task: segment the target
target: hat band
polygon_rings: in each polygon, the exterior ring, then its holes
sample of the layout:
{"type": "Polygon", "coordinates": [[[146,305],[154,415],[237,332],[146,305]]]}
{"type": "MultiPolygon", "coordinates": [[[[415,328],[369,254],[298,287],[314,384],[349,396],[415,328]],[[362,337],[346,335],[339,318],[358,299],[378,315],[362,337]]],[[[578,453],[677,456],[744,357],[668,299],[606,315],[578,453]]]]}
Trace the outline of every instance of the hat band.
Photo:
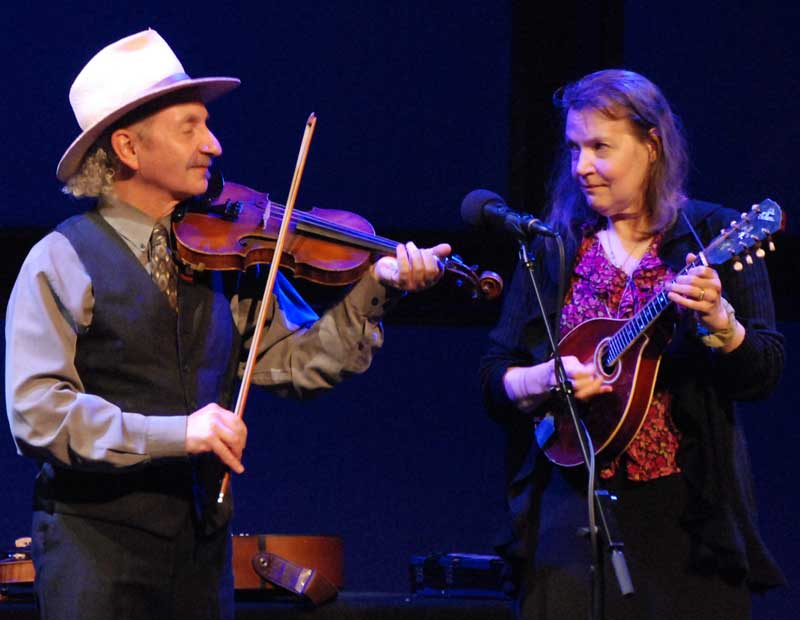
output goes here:
{"type": "Polygon", "coordinates": [[[155,89],[170,85],[177,82],[189,80],[190,78],[187,73],[181,72],[180,73],[176,73],[169,76],[152,85],[150,88],[155,89]]]}

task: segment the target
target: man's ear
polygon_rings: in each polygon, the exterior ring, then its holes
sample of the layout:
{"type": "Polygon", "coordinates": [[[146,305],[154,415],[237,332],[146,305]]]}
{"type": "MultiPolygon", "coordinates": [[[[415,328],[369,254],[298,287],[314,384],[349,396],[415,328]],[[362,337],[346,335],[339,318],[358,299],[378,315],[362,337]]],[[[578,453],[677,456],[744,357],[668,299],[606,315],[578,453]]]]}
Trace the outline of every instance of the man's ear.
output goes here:
{"type": "Polygon", "coordinates": [[[132,170],[138,170],[139,166],[138,157],[138,142],[136,132],[131,128],[121,128],[114,131],[111,136],[110,141],[111,146],[120,162],[132,170]]]}

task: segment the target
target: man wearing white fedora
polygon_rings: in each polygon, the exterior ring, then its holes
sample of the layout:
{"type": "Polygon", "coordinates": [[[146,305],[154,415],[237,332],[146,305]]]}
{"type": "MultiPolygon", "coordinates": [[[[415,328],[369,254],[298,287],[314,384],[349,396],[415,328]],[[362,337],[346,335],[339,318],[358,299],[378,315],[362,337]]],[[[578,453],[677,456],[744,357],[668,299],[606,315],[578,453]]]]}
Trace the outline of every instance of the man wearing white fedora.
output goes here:
{"type": "MultiPolygon", "coordinates": [[[[244,423],[229,410],[236,377],[253,330],[255,273],[234,277],[216,272],[179,274],[168,244],[171,213],[180,201],[207,191],[210,165],[223,149],[207,125],[206,103],[240,85],[237,79],[226,77],[191,79],[165,41],[151,29],[107,45],[88,62],[73,83],[69,99],[81,130],[58,164],[57,175],[70,194],[97,198],[91,210],[67,220],[34,246],[22,266],[7,309],[6,402],[17,451],[36,460],[40,468],[35,485],[33,544],[37,600],[44,619],[233,618],[229,531],[230,493],[221,505],[214,500],[219,461],[239,474],[247,432],[244,423]]],[[[420,290],[434,285],[441,275],[438,259],[450,253],[446,243],[423,251],[411,243],[398,247],[397,258],[381,258],[338,304],[318,318],[285,279],[279,276],[253,380],[279,392],[303,396],[334,385],[348,375],[365,371],[383,340],[380,318],[392,289],[420,290]]]]}

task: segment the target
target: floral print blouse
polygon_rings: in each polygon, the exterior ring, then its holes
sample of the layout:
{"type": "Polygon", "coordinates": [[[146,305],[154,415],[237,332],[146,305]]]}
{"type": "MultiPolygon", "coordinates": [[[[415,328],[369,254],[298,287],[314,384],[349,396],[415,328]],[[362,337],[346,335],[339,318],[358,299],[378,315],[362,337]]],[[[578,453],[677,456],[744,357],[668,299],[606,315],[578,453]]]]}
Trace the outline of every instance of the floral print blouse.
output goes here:
{"type": "MultiPolygon", "coordinates": [[[[564,305],[561,324],[561,336],[588,319],[597,318],[629,318],[668,283],[675,275],[658,257],[658,248],[662,236],[657,234],[630,276],[610,261],[596,235],[590,234],[584,237],[576,259],[576,265],[564,305]]],[[[680,437],[670,415],[670,395],[657,384],[645,421],[627,449],[600,472],[602,478],[611,478],[621,466],[628,479],[636,481],[646,481],[680,472],[675,457],[680,437]]]]}

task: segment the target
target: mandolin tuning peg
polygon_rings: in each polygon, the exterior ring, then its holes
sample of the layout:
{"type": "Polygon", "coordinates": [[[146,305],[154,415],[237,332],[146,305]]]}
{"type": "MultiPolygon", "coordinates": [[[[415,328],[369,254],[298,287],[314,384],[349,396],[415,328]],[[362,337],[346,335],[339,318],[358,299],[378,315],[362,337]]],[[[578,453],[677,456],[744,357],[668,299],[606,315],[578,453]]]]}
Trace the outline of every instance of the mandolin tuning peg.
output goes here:
{"type": "Polygon", "coordinates": [[[734,272],[735,271],[740,273],[743,269],[743,265],[740,259],[738,257],[734,260],[733,265],[734,272]]]}
{"type": "Polygon", "coordinates": [[[748,265],[752,265],[753,263],[753,259],[751,255],[750,254],[746,254],[745,257],[745,261],[748,265]]]}
{"type": "Polygon", "coordinates": [[[768,240],[768,248],[770,252],[774,252],[776,248],[774,242],[773,242],[771,237],[769,237],[768,240]]]}
{"type": "Polygon", "coordinates": [[[763,258],[766,254],[765,250],[761,247],[757,247],[755,253],[758,258],[763,258]]]}

